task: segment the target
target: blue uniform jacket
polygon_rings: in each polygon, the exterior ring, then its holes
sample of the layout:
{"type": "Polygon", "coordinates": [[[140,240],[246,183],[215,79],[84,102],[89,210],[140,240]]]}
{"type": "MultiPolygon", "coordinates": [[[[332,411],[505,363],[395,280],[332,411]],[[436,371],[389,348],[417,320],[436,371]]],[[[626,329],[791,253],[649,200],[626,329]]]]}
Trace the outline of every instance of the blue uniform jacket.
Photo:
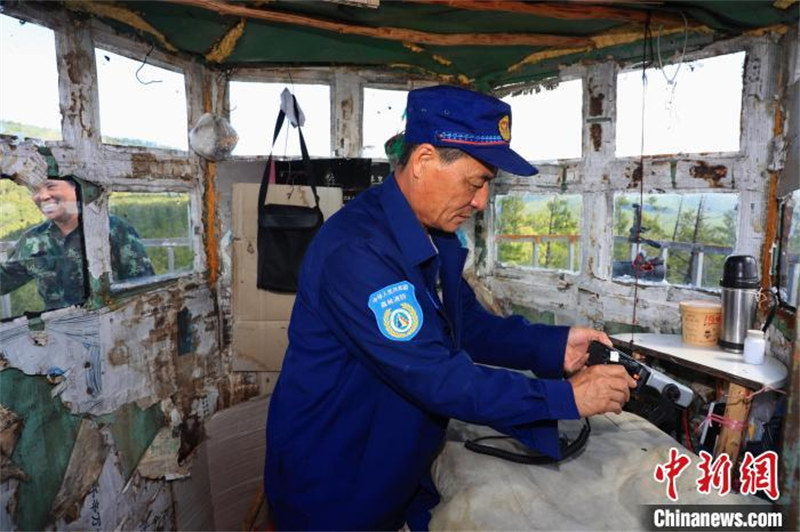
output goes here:
{"type": "Polygon", "coordinates": [[[558,456],[557,419],[579,418],[570,384],[561,377],[568,328],[530,324],[520,317],[500,318],[485,312],[461,275],[466,253],[455,234],[426,234],[392,176],[381,185],[364,192],[326,222],[308,249],[301,271],[300,284],[289,327],[289,346],[268,413],[265,487],[277,530],[398,530],[406,521],[415,529],[426,529],[430,510],[439,500],[429,475],[432,462],[441,447],[449,417],[490,426],[552,456],[558,456]],[[538,380],[519,373],[475,363],[534,371],[538,380]],[[436,279],[440,279],[443,301],[437,296],[436,279]]]}

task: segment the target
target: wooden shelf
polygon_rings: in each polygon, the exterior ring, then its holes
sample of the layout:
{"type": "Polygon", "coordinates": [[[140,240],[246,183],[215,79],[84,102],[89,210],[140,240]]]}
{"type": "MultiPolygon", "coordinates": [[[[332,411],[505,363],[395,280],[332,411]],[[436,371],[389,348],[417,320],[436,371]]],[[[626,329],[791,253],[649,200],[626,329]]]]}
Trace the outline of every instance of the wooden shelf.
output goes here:
{"type": "Polygon", "coordinates": [[[740,385],[752,390],[757,390],[763,387],[780,388],[785,384],[787,376],[787,368],[775,358],[767,356],[762,365],[753,365],[744,363],[742,355],[725,351],[718,347],[699,347],[683,343],[681,335],[675,334],[640,333],[633,334],[633,345],[631,341],[632,333],[622,333],[610,337],[619,349],[634,350],[648,356],[668,361],[715,376],[740,385]]]}

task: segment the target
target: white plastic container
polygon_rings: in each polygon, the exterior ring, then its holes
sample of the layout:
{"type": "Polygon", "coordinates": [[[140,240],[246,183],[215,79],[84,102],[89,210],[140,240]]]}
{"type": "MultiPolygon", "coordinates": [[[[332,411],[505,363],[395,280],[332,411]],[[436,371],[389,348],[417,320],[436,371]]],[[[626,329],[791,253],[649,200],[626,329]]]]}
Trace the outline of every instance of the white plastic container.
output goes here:
{"type": "Polygon", "coordinates": [[[756,329],[749,329],[744,340],[744,348],[743,355],[745,363],[757,365],[763,363],[765,358],[766,344],[763,331],[756,329]]]}

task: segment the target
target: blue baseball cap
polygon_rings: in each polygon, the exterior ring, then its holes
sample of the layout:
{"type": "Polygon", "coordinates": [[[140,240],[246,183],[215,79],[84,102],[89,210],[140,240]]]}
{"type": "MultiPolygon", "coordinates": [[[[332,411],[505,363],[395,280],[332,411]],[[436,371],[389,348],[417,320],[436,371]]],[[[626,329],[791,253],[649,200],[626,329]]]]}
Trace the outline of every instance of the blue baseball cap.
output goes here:
{"type": "Polygon", "coordinates": [[[408,93],[406,112],[405,143],[410,144],[430,143],[435,146],[457,148],[483,162],[515,175],[528,176],[537,174],[538,170],[510,148],[511,132],[511,109],[508,104],[492,96],[453,86],[442,85],[413,90],[408,93]]]}

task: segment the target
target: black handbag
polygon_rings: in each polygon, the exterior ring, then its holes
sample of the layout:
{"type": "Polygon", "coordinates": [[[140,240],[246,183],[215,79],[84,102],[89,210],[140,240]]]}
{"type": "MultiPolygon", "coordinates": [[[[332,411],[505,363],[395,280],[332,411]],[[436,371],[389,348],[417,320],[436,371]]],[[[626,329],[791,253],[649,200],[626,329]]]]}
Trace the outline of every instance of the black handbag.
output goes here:
{"type": "MultiPolygon", "coordinates": [[[[258,260],[257,287],[261,289],[294,294],[297,290],[300,267],[307,248],[324,221],[320,207],[315,178],[302,131],[298,124],[302,157],[306,177],[314,195],[315,206],[309,207],[292,205],[270,204],[265,205],[269,183],[274,176],[274,165],[271,153],[262,177],[258,199],[258,260]]],[[[285,111],[280,111],[276,123],[272,142],[273,147],[285,119],[285,111]]],[[[292,96],[296,116],[299,115],[296,99],[292,96]]]]}

